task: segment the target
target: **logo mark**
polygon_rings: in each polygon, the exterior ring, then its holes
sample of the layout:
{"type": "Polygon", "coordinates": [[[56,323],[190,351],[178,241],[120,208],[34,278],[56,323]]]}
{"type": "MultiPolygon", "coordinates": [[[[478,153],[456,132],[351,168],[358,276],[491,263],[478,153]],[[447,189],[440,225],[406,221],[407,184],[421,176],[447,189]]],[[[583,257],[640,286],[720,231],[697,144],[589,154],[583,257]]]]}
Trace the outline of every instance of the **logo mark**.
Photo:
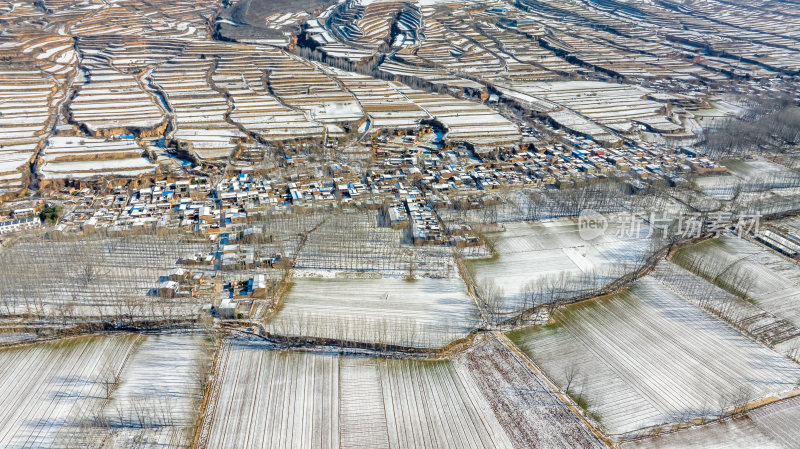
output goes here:
{"type": "Polygon", "coordinates": [[[608,220],[602,215],[594,210],[586,209],[581,211],[579,218],[579,234],[581,238],[587,241],[593,240],[603,235],[606,231],[608,227],[608,220]]]}

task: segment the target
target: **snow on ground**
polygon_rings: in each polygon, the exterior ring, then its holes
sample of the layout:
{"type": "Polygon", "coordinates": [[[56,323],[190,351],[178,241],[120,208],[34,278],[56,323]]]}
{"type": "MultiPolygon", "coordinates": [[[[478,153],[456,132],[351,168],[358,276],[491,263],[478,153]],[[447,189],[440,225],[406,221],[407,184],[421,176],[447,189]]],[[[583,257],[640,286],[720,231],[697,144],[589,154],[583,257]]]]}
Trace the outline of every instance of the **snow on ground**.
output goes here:
{"type": "Polygon", "coordinates": [[[205,243],[183,241],[173,238],[164,238],[147,235],[138,235],[134,237],[94,238],[55,242],[33,237],[2,248],[0,255],[5,261],[0,274],[0,296],[9,313],[29,313],[37,309],[54,316],[67,309],[73,317],[122,316],[151,317],[155,314],[165,316],[186,317],[198,312],[200,307],[196,298],[182,298],[166,299],[147,295],[159,285],[160,279],[174,269],[177,260],[206,249],[205,243]]]}
{"type": "Polygon", "coordinates": [[[129,354],[134,350],[139,337],[126,335],[117,337],[81,337],[0,350],[0,395],[3,399],[0,409],[0,446],[7,449],[52,447],[53,443],[72,434],[82,418],[100,408],[106,399],[102,376],[110,372],[120,372],[129,354]]]}
{"type": "Polygon", "coordinates": [[[752,400],[792,391],[800,380],[800,367],[766,347],[743,336],[731,327],[681,298],[653,279],[646,278],[637,282],[629,291],[599,300],[570,306],[556,316],[555,324],[513,333],[511,338],[537,362],[549,377],[565,388],[569,377],[574,377],[569,390],[587,400],[589,410],[599,416],[601,422],[611,434],[618,435],[666,423],[683,422],[703,415],[712,416],[722,409],[731,409],[734,399],[743,395],[752,400]]]}
{"type": "Polygon", "coordinates": [[[756,448],[762,449],[781,448],[789,449],[795,447],[800,439],[800,427],[796,426],[800,419],[800,396],[759,408],[742,417],[713,423],[702,426],[622,445],[623,449],[641,448],[664,449],[699,449],[712,447],[721,449],[756,448]]]}
{"type": "Polygon", "coordinates": [[[187,447],[196,417],[197,405],[202,398],[202,392],[197,386],[197,367],[202,358],[210,359],[211,355],[203,338],[199,335],[181,334],[144,336],[131,334],[111,337],[88,336],[27,345],[0,350],[0,391],[3,395],[3,405],[0,409],[0,445],[4,448],[84,447],[103,448],[129,447],[170,448],[187,447]]]}
{"type": "Polygon", "coordinates": [[[778,193],[787,189],[795,189],[800,183],[798,175],[780,164],[760,159],[747,161],[735,160],[722,161],[728,170],[726,174],[702,176],[697,178],[696,182],[703,192],[716,199],[731,200],[737,192],[737,188],[746,186],[747,189],[766,190],[778,193]]]}
{"type": "Polygon", "coordinates": [[[465,336],[477,326],[479,320],[477,306],[468,295],[463,281],[458,278],[404,280],[400,278],[357,279],[353,278],[308,278],[298,277],[285,299],[283,307],[266,326],[267,331],[283,335],[308,336],[343,339],[352,341],[384,343],[430,347],[444,346],[451,341],[465,336]]]}
{"type": "Polygon", "coordinates": [[[151,173],[155,171],[156,166],[143,157],[143,150],[134,139],[114,139],[53,136],[48,139],[42,157],[45,163],[39,168],[42,174],[46,179],[61,178],[73,178],[92,177],[108,175],[135,176],[141,173],[151,173]]]}
{"type": "Polygon", "coordinates": [[[584,448],[605,447],[557,395],[550,389],[545,381],[537,375],[496,338],[487,336],[476,338],[476,345],[453,357],[453,363],[459,375],[476,383],[516,447],[525,447],[534,442],[540,447],[554,448],[579,447],[584,448]]]}
{"type": "Polygon", "coordinates": [[[511,448],[511,443],[472,379],[464,377],[447,361],[430,362],[426,361],[379,359],[269,350],[263,344],[233,340],[227,342],[218,367],[220,377],[212,396],[200,440],[210,449],[225,448],[266,448],[287,446],[325,448],[434,448],[511,448]]]}
{"type": "Polygon", "coordinates": [[[759,429],[750,418],[741,418],[711,424],[653,438],[649,438],[624,444],[620,448],[627,449],[736,449],[746,448],[775,449],[788,448],[792,446],[783,446],[759,429]]]}
{"type": "Polygon", "coordinates": [[[148,337],[128,360],[119,385],[101,413],[111,425],[110,438],[113,442],[112,447],[124,447],[126,441],[135,440],[151,448],[168,447],[187,447],[192,436],[191,430],[197,417],[196,412],[203,395],[199,382],[200,370],[211,367],[202,363],[202,359],[211,357],[205,335],[169,334],[148,337]]]}
{"type": "Polygon", "coordinates": [[[762,309],[791,322],[800,327],[800,267],[771,250],[750,241],[733,236],[724,236],[718,239],[704,242],[681,251],[680,256],[676,260],[686,267],[693,260],[700,260],[708,265],[695,268],[699,275],[715,277],[721,272],[720,281],[732,285],[737,285],[737,279],[750,278],[752,282],[742,280],[742,285],[747,284],[747,295],[762,309]]]}
{"type": "Polygon", "coordinates": [[[505,231],[487,234],[487,238],[493,243],[498,256],[492,259],[469,260],[468,265],[473,273],[473,278],[480,284],[486,280],[493,280],[502,290],[504,301],[504,311],[509,312],[524,306],[523,292],[529,284],[536,290],[544,284],[557,284],[556,279],[566,276],[594,275],[592,279],[581,283],[580,288],[591,288],[604,284],[629,271],[648,254],[652,247],[647,228],[643,225],[639,231],[628,235],[614,219],[609,219],[609,227],[604,235],[593,240],[586,240],[581,237],[578,223],[573,220],[559,220],[543,222],[517,222],[504,224],[505,231]]]}

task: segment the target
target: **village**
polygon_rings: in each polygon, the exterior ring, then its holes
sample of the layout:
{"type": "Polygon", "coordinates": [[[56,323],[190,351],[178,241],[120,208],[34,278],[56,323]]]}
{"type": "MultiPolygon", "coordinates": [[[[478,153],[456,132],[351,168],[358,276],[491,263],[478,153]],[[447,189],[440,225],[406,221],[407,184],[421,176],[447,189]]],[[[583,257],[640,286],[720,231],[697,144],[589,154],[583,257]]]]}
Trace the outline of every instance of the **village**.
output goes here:
{"type": "Polygon", "coordinates": [[[800,192],[800,16],[789,0],[215,0],[14,0],[0,7],[0,397],[0,448],[250,449],[279,448],[623,449],[795,448],[800,438],[800,192]]]}
{"type": "Polygon", "coordinates": [[[642,190],[652,183],[674,187],[687,183],[688,177],[725,172],[725,167],[689,148],[676,149],[645,143],[606,148],[587,138],[564,135],[559,143],[546,144],[531,135],[530,142],[506,149],[498,148],[482,155],[462,144],[447,150],[429,129],[417,134],[383,137],[375,149],[369,165],[363,169],[344,163],[311,161],[300,147],[289,151],[292,155],[279,162],[291,175],[282,177],[257,175],[251,170],[226,170],[224,178],[175,173],[154,181],[143,175],[133,181],[81,182],[88,187],[63,189],[44,195],[42,199],[10,201],[1,206],[7,218],[0,225],[0,235],[34,227],[42,221],[17,222],[48,205],[56,205],[64,211],[53,230],[66,233],[91,232],[99,227],[118,234],[148,228],[194,232],[210,235],[245,230],[247,224],[265,215],[280,215],[308,209],[343,208],[384,208],[392,223],[410,223],[417,229],[415,240],[442,244],[447,242],[432,210],[438,204],[451,204],[465,198],[475,198],[477,208],[492,198],[492,191],[500,189],[569,189],[616,177],[627,179],[632,190],[642,190]]]}

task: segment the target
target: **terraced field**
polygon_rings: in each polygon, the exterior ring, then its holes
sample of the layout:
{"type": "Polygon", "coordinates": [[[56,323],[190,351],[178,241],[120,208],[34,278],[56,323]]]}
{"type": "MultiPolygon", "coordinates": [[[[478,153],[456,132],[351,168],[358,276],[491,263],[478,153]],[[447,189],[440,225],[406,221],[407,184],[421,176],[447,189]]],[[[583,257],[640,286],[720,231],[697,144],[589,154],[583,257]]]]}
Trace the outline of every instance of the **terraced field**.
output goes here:
{"type": "Polygon", "coordinates": [[[57,85],[37,70],[0,69],[0,196],[18,192],[26,188],[30,174],[29,163],[33,161],[38,150],[43,146],[48,125],[52,123],[50,106],[54,99],[54,93],[57,85]]]}
{"type": "Polygon", "coordinates": [[[83,178],[102,176],[134,176],[145,173],[154,173],[156,166],[144,157],[144,149],[132,138],[115,139],[67,137],[51,137],[47,141],[42,153],[43,164],[39,168],[44,179],[83,178]]]}

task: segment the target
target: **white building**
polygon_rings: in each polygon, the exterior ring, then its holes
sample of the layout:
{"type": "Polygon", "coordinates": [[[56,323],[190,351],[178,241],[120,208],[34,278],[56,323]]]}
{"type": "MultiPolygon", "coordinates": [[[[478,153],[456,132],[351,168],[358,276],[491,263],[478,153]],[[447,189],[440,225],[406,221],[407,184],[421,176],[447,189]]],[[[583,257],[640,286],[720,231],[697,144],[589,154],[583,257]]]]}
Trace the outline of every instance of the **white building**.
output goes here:
{"type": "Polygon", "coordinates": [[[11,221],[0,222],[0,235],[8,234],[20,231],[38,228],[42,225],[39,216],[29,218],[10,220],[11,221]]]}

